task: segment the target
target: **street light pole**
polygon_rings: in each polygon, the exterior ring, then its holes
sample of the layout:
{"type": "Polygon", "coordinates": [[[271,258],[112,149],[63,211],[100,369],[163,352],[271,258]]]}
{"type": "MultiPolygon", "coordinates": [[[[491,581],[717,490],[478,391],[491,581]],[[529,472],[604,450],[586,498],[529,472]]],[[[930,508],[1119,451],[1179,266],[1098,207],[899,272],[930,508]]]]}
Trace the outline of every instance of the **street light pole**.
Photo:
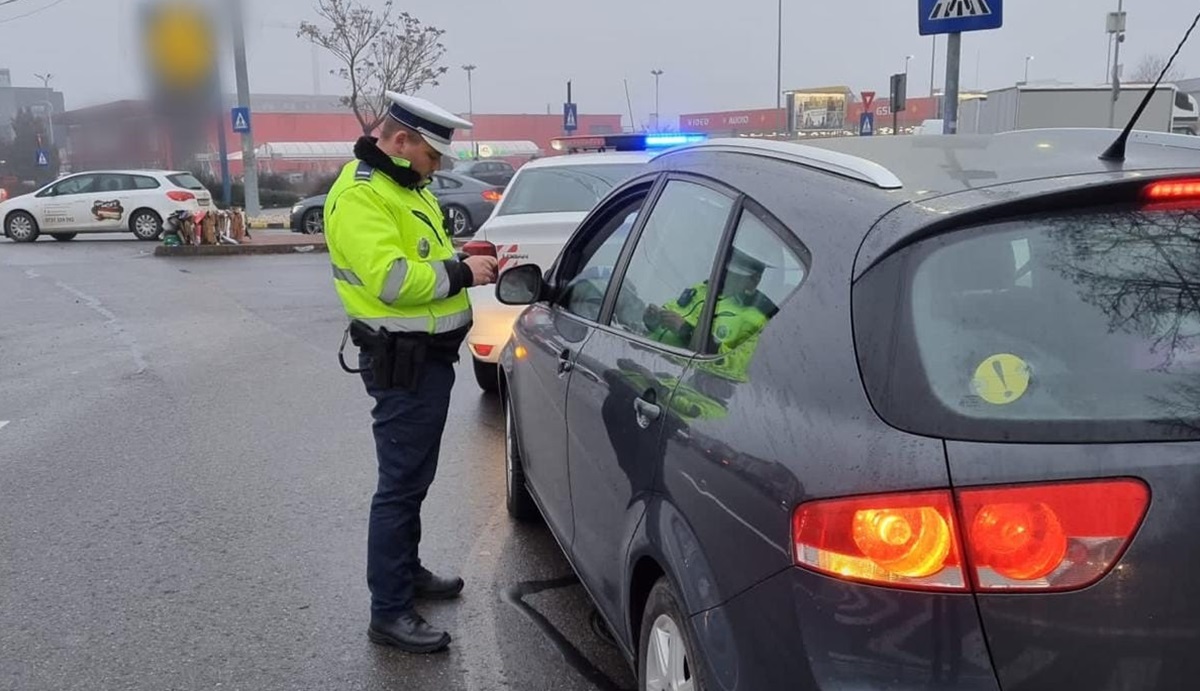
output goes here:
{"type": "Polygon", "coordinates": [[[935,93],[935,82],[936,52],[937,35],[935,33],[932,37],[931,64],[930,68],[929,97],[932,99],[935,93]]]}
{"type": "Polygon", "coordinates": [[[1110,13],[1108,20],[1108,32],[1113,35],[1114,48],[1112,64],[1111,80],[1112,90],[1109,114],[1109,128],[1115,127],[1116,107],[1119,98],[1120,82],[1120,47],[1125,37],[1125,14],[1123,10],[1123,0],[1118,0],[1118,8],[1116,13],[1110,13]]]}
{"type": "MultiPolygon", "coordinates": [[[[468,81],[469,118],[473,123],[473,90],[472,73],[478,67],[473,64],[462,65],[462,69],[466,72],[468,81]]],[[[472,158],[477,160],[478,154],[474,130],[472,126],[471,131],[472,158]]]]}
{"type": "MultiPolygon", "coordinates": [[[[251,108],[247,66],[244,21],[242,3],[234,0],[228,3],[228,8],[231,12],[233,36],[235,76],[237,91],[237,101],[239,106],[247,109],[251,108]]],[[[246,131],[241,134],[245,212],[250,219],[259,215],[261,211],[258,184],[258,167],[252,132],[246,131]]]]}
{"type": "Polygon", "coordinates": [[[53,76],[50,72],[44,75],[38,74],[33,75],[38,79],[42,81],[47,93],[46,100],[47,113],[46,116],[48,133],[51,147],[56,148],[53,120],[52,121],[53,111],[52,90],[50,86],[50,82],[53,76]]]}
{"type": "Polygon", "coordinates": [[[654,130],[657,132],[660,128],[660,115],[659,84],[659,79],[664,72],[660,69],[655,69],[650,72],[655,78],[655,103],[654,126],[654,130]]]}
{"type": "MultiPolygon", "coordinates": [[[[782,109],[782,36],[783,0],[779,0],[778,5],[777,30],[777,76],[776,99],[776,109],[777,113],[781,113],[782,109]]],[[[776,132],[782,132],[786,129],[786,123],[781,122],[776,132]]],[[[781,114],[780,119],[784,119],[781,114]]]]}
{"type": "Polygon", "coordinates": [[[1029,63],[1035,58],[1031,55],[1025,57],[1024,74],[1024,79],[1023,83],[1027,84],[1029,80],[1029,63]]]}

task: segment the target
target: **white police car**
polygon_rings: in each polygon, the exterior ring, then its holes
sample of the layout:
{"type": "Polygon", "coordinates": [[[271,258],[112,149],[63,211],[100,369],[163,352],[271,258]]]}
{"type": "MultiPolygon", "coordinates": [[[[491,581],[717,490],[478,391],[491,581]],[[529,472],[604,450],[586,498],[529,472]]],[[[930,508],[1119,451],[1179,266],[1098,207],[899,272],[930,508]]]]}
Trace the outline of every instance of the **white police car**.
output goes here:
{"type": "MultiPolygon", "coordinates": [[[[573,232],[595,205],[618,183],[638,173],[653,156],[665,149],[702,140],[704,135],[686,134],[621,134],[617,135],[566,137],[554,140],[551,147],[568,154],[531,161],[518,170],[489,219],[481,227],[473,239],[495,245],[501,272],[526,262],[549,267],[573,232]]],[[[509,339],[513,323],[522,308],[503,305],[496,300],[493,286],[469,289],[474,311],[474,325],[467,339],[473,358],[476,379],[482,389],[491,392],[497,389],[497,364],[500,352],[509,339]]]]}

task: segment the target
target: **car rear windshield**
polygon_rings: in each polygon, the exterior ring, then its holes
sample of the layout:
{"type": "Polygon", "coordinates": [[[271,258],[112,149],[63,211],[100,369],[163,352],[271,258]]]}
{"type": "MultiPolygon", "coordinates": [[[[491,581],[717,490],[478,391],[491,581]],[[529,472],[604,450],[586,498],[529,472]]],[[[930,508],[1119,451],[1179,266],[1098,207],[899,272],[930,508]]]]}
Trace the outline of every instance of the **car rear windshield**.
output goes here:
{"type": "Polygon", "coordinates": [[[971,440],[1048,442],[1131,441],[1200,437],[1200,212],[1193,210],[1152,211],[1121,209],[1041,217],[951,232],[899,251],[868,271],[854,289],[854,320],[864,380],[877,411],[892,424],[917,433],[971,440]]]}
{"type": "Polygon", "coordinates": [[[640,172],[644,167],[639,164],[613,164],[559,166],[523,170],[509,185],[498,215],[589,211],[616,185],[640,172]]]}
{"type": "Polygon", "coordinates": [[[178,187],[193,190],[202,190],[206,189],[204,186],[196,177],[189,173],[168,175],[168,180],[178,187]]]}

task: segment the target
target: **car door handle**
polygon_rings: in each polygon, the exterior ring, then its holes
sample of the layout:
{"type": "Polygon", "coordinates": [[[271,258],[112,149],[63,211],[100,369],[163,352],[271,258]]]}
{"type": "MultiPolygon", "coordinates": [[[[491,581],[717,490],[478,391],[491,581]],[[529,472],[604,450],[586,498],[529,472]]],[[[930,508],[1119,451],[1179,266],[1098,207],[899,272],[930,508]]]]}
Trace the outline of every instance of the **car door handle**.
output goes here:
{"type": "Polygon", "coordinates": [[[661,414],[661,407],[655,404],[651,403],[640,397],[634,398],[634,408],[636,415],[638,425],[644,429],[649,427],[652,421],[657,420],[661,414]]]}
{"type": "Polygon", "coordinates": [[[565,349],[559,353],[557,371],[559,375],[569,372],[573,369],[573,364],[570,359],[571,353],[569,349],[565,349]]]}

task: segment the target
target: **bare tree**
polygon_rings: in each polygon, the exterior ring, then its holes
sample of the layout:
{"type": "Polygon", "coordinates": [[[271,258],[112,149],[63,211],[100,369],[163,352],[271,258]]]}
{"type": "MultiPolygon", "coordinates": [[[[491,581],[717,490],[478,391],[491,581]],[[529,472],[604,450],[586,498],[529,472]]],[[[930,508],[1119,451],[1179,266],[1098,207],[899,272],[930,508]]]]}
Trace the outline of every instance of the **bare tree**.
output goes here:
{"type": "MultiPolygon", "coordinates": [[[[1167,65],[1168,58],[1164,56],[1155,54],[1147,54],[1141,59],[1131,77],[1133,82],[1144,83],[1154,83],[1167,65]]],[[[1167,83],[1180,80],[1184,78],[1183,72],[1178,65],[1172,65],[1162,80],[1167,83]]]]}
{"type": "Polygon", "coordinates": [[[342,97],[342,103],[353,111],[365,135],[374,132],[386,115],[388,105],[385,92],[413,93],[426,86],[437,86],[437,79],[448,70],[439,64],[446,50],[441,41],[444,31],[424,24],[407,12],[393,13],[393,0],[387,0],[379,12],[355,0],[318,0],[316,8],[324,26],[302,21],[297,35],[327,50],[341,63],[341,67],[331,72],[347,82],[349,94],[342,97]]]}

